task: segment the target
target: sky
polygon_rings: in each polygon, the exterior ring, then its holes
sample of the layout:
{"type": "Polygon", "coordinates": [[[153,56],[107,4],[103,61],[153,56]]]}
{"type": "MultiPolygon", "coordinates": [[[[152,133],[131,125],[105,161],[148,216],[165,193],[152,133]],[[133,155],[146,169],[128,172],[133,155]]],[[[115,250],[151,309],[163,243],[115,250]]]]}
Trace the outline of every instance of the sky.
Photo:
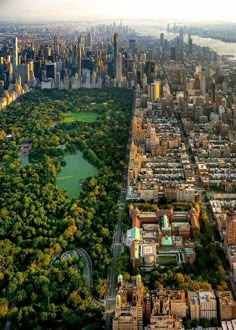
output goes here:
{"type": "Polygon", "coordinates": [[[207,21],[218,20],[231,22],[236,20],[234,13],[236,8],[235,0],[225,0],[221,2],[214,0],[199,0],[195,1],[191,0],[106,0],[31,0],[0,0],[0,17],[9,17],[7,18],[22,17],[32,18],[36,17],[57,19],[92,18],[96,18],[100,19],[104,18],[115,19],[121,18],[126,19],[135,19],[139,18],[152,19],[175,19],[191,21],[191,20],[198,21],[203,20],[207,21]]]}

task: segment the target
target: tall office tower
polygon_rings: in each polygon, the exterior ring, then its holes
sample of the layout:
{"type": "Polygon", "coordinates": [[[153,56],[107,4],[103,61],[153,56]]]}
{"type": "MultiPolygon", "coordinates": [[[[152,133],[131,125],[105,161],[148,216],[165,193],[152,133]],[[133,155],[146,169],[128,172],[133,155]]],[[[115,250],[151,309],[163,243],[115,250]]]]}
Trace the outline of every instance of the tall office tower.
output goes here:
{"type": "Polygon", "coordinates": [[[211,99],[213,105],[216,101],[216,86],[215,79],[212,79],[211,84],[211,99]]]}
{"type": "Polygon", "coordinates": [[[142,89],[143,83],[143,72],[141,70],[137,70],[136,78],[137,82],[137,84],[139,84],[142,89]]]}
{"type": "Polygon", "coordinates": [[[116,71],[117,63],[118,47],[118,33],[115,33],[114,36],[114,77],[116,77],[116,71]]]}
{"type": "Polygon", "coordinates": [[[29,65],[27,64],[18,64],[16,72],[16,77],[18,77],[20,75],[22,83],[22,87],[25,83],[28,83],[30,78],[29,71],[29,65]]]}
{"type": "Polygon", "coordinates": [[[79,80],[81,78],[82,70],[82,55],[84,48],[84,41],[82,36],[80,34],[78,41],[77,58],[77,62],[78,68],[77,70],[79,80]]]}
{"type": "Polygon", "coordinates": [[[72,64],[76,64],[77,66],[78,56],[78,50],[76,45],[75,44],[72,50],[72,64]]]}
{"type": "Polygon", "coordinates": [[[160,36],[160,46],[162,51],[164,48],[164,44],[165,42],[164,37],[164,33],[161,33],[160,36]]]}
{"type": "Polygon", "coordinates": [[[206,76],[205,71],[203,68],[200,73],[199,71],[199,76],[201,87],[201,92],[204,97],[205,97],[206,93],[206,76]]]}
{"type": "Polygon", "coordinates": [[[120,82],[122,78],[122,58],[121,53],[119,53],[117,54],[116,65],[116,78],[118,82],[120,82]]]}
{"type": "Polygon", "coordinates": [[[81,78],[82,68],[82,50],[80,46],[78,48],[78,55],[77,60],[78,68],[77,70],[79,80],[81,78]]]}
{"type": "Polygon", "coordinates": [[[35,59],[35,51],[34,38],[33,41],[30,46],[31,52],[31,57],[34,61],[35,59]]]}
{"type": "Polygon", "coordinates": [[[4,81],[2,80],[0,80],[0,96],[1,98],[4,94],[4,81]]]}
{"type": "Polygon", "coordinates": [[[13,80],[13,66],[11,62],[10,61],[8,65],[8,69],[9,77],[8,78],[9,82],[12,82],[13,80]]]}
{"type": "Polygon", "coordinates": [[[154,101],[160,98],[160,81],[156,81],[150,85],[150,98],[153,102],[154,101]]]}
{"type": "Polygon", "coordinates": [[[155,61],[151,61],[150,60],[146,61],[144,70],[147,75],[151,73],[155,73],[155,61]]]}
{"type": "Polygon", "coordinates": [[[46,63],[46,78],[49,79],[47,78],[51,78],[55,80],[56,80],[56,63],[46,63]]]}
{"type": "Polygon", "coordinates": [[[13,71],[15,72],[17,68],[18,62],[18,39],[19,38],[15,37],[13,39],[13,71]]]}
{"type": "Polygon", "coordinates": [[[130,39],[129,40],[129,49],[131,50],[135,50],[137,46],[137,44],[136,46],[137,40],[134,38],[130,39]]]}
{"type": "Polygon", "coordinates": [[[81,48],[83,54],[84,50],[84,39],[82,35],[80,35],[79,38],[78,43],[81,48]]]}
{"type": "Polygon", "coordinates": [[[90,48],[92,48],[93,44],[92,35],[91,31],[89,31],[87,37],[87,46],[90,48]]]}
{"type": "Polygon", "coordinates": [[[51,46],[46,45],[43,49],[43,55],[45,59],[48,59],[52,54],[51,50],[52,52],[51,46]]]}
{"type": "Polygon", "coordinates": [[[28,63],[26,63],[26,83],[28,84],[30,81],[30,69],[31,65],[28,63]]]}
{"type": "Polygon", "coordinates": [[[39,61],[34,61],[34,74],[37,79],[40,79],[41,77],[41,72],[42,60],[37,60],[39,61]]]}
{"type": "Polygon", "coordinates": [[[58,40],[56,34],[54,37],[54,50],[53,48],[54,52],[54,61],[58,60],[57,59],[58,53],[58,40]]]}
{"type": "Polygon", "coordinates": [[[197,74],[195,77],[194,84],[193,88],[196,90],[200,90],[201,89],[201,85],[200,80],[197,74]]]}
{"type": "Polygon", "coordinates": [[[188,35],[188,53],[191,54],[192,54],[192,49],[193,51],[192,46],[192,40],[190,32],[188,35]]]}
{"type": "Polygon", "coordinates": [[[171,60],[176,61],[176,48],[177,47],[173,46],[172,45],[171,50],[170,56],[171,60]]]}
{"type": "Polygon", "coordinates": [[[180,29],[179,38],[180,44],[180,48],[183,48],[184,44],[184,35],[183,28],[180,29]]]}

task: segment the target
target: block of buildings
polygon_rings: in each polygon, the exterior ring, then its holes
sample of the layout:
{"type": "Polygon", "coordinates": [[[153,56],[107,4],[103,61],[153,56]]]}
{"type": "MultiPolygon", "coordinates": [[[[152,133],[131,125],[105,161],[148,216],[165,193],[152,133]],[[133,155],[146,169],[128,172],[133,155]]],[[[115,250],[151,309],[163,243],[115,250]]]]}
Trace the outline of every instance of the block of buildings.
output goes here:
{"type": "Polygon", "coordinates": [[[116,296],[116,300],[115,313],[113,320],[112,327],[113,330],[143,330],[143,317],[144,295],[144,288],[140,274],[136,276],[136,281],[133,283],[124,283],[123,280],[122,275],[118,275],[118,291],[116,296]]]}
{"type": "Polygon", "coordinates": [[[198,320],[202,318],[204,318],[210,320],[214,318],[217,318],[217,303],[216,296],[213,290],[209,290],[211,291],[200,291],[192,292],[188,291],[188,302],[191,320],[198,320]]]}

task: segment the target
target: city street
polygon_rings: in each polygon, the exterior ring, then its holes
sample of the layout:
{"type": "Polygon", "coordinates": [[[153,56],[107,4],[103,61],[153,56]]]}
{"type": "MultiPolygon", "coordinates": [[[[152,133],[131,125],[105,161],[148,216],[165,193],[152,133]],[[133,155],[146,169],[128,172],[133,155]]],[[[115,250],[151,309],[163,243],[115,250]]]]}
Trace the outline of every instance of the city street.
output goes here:
{"type": "MultiPolygon", "coordinates": [[[[117,205],[118,209],[118,218],[114,233],[113,240],[112,248],[113,254],[111,271],[109,275],[108,281],[109,285],[107,295],[105,301],[105,313],[106,329],[108,330],[112,328],[112,314],[115,308],[115,301],[117,282],[116,284],[117,269],[117,265],[118,259],[122,252],[122,218],[125,211],[126,201],[126,195],[128,180],[129,157],[130,149],[130,145],[132,141],[132,119],[130,125],[130,130],[128,139],[125,162],[126,162],[124,169],[123,182],[123,188],[120,195],[117,205]]],[[[135,108],[136,96],[136,91],[134,94],[134,98],[132,112],[133,113],[135,108]]]]}

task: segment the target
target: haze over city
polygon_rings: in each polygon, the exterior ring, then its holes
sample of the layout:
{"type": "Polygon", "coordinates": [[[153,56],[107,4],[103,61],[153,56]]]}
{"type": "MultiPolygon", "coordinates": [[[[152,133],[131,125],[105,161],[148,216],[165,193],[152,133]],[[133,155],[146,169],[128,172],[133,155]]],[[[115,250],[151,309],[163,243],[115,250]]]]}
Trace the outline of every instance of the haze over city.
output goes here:
{"type": "Polygon", "coordinates": [[[214,20],[225,21],[235,21],[234,11],[233,13],[234,4],[234,0],[227,0],[222,4],[219,5],[212,1],[208,1],[200,0],[196,3],[190,4],[189,0],[174,1],[176,0],[164,1],[149,0],[147,4],[142,1],[129,0],[131,1],[122,0],[118,1],[114,0],[104,0],[89,2],[81,0],[55,0],[53,1],[41,0],[32,4],[31,0],[9,0],[11,1],[1,0],[0,7],[0,17],[13,18],[34,18],[61,19],[73,19],[79,17],[101,19],[101,18],[112,19],[118,18],[135,19],[141,18],[148,19],[183,19],[188,21],[195,20],[199,20],[210,21],[214,20]]]}
{"type": "Polygon", "coordinates": [[[27,0],[0,0],[0,329],[9,330],[65,330],[69,329],[98,330],[236,330],[236,23],[233,0],[225,0],[220,6],[212,1],[104,0],[39,0],[34,2],[27,0]]]}

